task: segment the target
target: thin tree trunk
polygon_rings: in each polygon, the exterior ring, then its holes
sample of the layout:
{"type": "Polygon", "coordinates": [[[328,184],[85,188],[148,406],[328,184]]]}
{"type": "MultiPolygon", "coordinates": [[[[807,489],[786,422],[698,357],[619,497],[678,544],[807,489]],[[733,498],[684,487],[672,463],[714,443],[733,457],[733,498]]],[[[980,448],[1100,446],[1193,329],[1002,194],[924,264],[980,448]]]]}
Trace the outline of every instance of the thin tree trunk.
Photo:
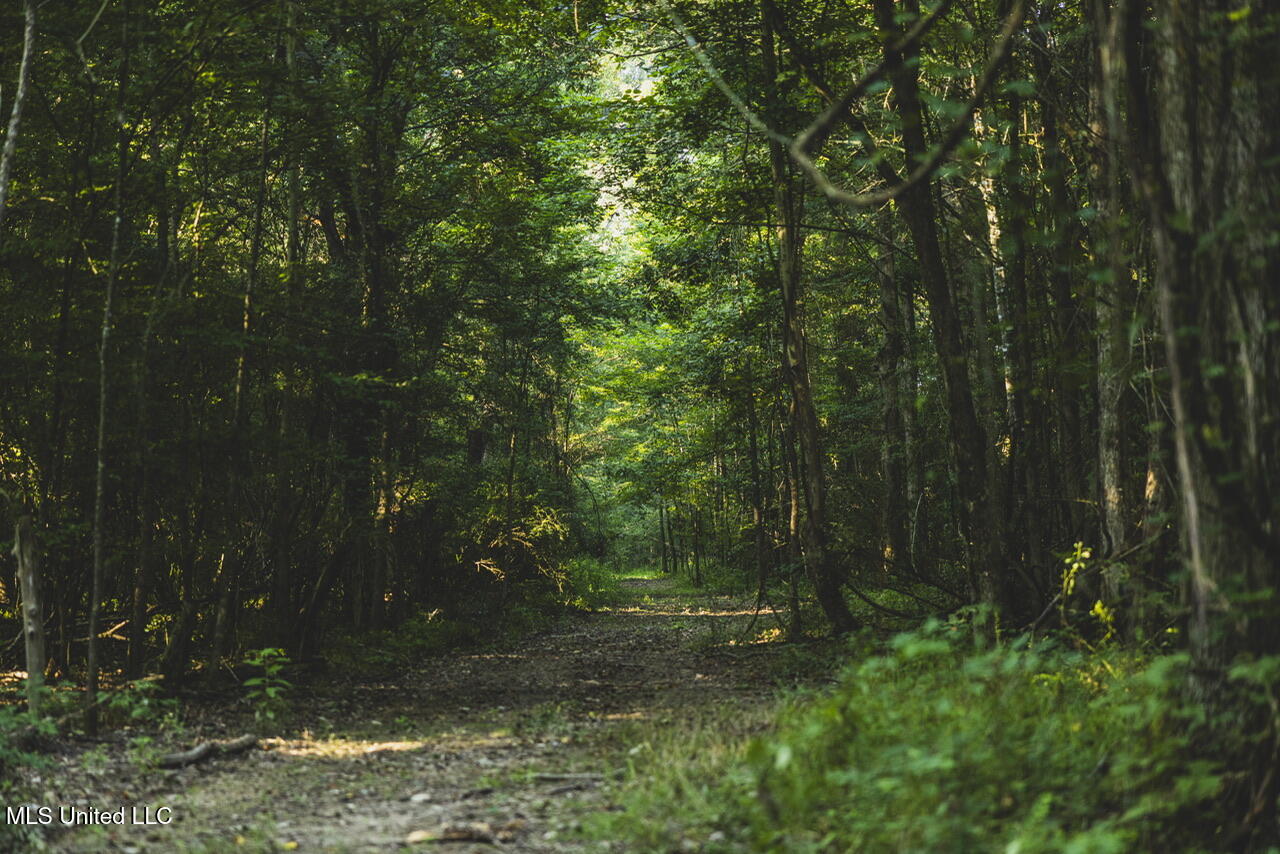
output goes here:
{"type": "Polygon", "coordinates": [[[746,386],[746,404],[748,419],[748,433],[753,539],[756,568],[757,592],[758,597],[764,597],[768,580],[768,549],[759,446],[759,419],[756,407],[753,373],[750,368],[750,360],[748,356],[745,382],[746,386]]]}
{"type": "MultiPolygon", "coordinates": [[[[275,451],[276,493],[274,513],[275,525],[268,542],[272,544],[270,610],[276,645],[284,647],[289,643],[292,617],[297,609],[294,600],[294,560],[291,539],[296,509],[294,477],[284,450],[289,446],[297,369],[290,367],[284,370],[285,383],[281,390],[279,427],[275,451]]],[[[287,182],[288,220],[285,253],[285,299],[284,324],[280,330],[280,338],[290,340],[288,321],[299,301],[300,287],[301,241],[300,226],[302,202],[300,189],[301,168],[291,147],[287,152],[287,182]]],[[[290,0],[286,5],[285,60],[290,96],[295,95],[298,82],[296,63],[296,4],[290,0]]]]}
{"type": "MultiPolygon", "coordinates": [[[[905,429],[903,384],[907,374],[905,338],[901,291],[896,277],[893,255],[888,255],[880,276],[880,313],[884,331],[884,339],[879,356],[879,370],[882,395],[882,472],[884,483],[884,496],[881,516],[887,571],[910,574],[912,560],[909,527],[910,510],[908,504],[906,481],[908,443],[905,429]]],[[[913,397],[908,405],[915,406],[913,397]]]]}
{"type": "Polygon", "coordinates": [[[664,576],[670,573],[668,558],[666,524],[665,499],[660,497],[658,505],[659,539],[661,562],[661,572],[664,576]]]}
{"type": "Polygon", "coordinates": [[[910,522],[909,561],[914,572],[926,576],[931,570],[930,506],[925,495],[925,472],[919,425],[920,384],[916,342],[915,296],[911,287],[903,282],[899,282],[899,295],[901,299],[904,340],[904,372],[902,376],[902,408],[904,417],[905,465],[905,490],[910,522]]]}
{"type": "Polygon", "coordinates": [[[161,163],[160,184],[156,207],[157,229],[157,273],[139,344],[139,355],[135,377],[135,439],[137,443],[137,491],[138,533],[137,566],[131,601],[130,630],[128,638],[126,673],[129,679],[141,679],[144,663],[147,630],[146,621],[147,602],[154,574],[155,546],[154,539],[157,509],[152,493],[151,450],[151,432],[148,390],[150,347],[158,317],[161,312],[165,286],[173,268],[173,248],[169,239],[171,225],[164,163],[156,144],[152,152],[153,159],[161,163]]]}
{"type": "Polygon", "coordinates": [[[690,508],[691,516],[692,559],[693,567],[693,583],[695,587],[701,587],[703,582],[702,575],[702,542],[701,509],[694,503],[690,508]]]}
{"type": "MultiPolygon", "coordinates": [[[[1115,60],[1106,49],[1096,52],[1091,71],[1091,106],[1090,129],[1098,140],[1097,153],[1089,175],[1097,209],[1097,242],[1104,275],[1098,279],[1094,297],[1097,326],[1098,480],[1102,543],[1101,556],[1107,558],[1125,551],[1129,544],[1133,501],[1124,473],[1128,466],[1125,424],[1128,414],[1125,405],[1131,370],[1127,323],[1134,295],[1130,267],[1124,251],[1125,235],[1121,227],[1122,210],[1120,158],[1123,137],[1111,132],[1118,119],[1117,91],[1105,83],[1106,66],[1115,60]]],[[[1109,563],[1102,576],[1102,599],[1114,608],[1122,602],[1124,567],[1109,563]]],[[[1106,0],[1093,0],[1089,6],[1095,43],[1106,46],[1110,24],[1106,0]]]]}
{"type": "Polygon", "coordinates": [[[788,639],[795,641],[800,639],[803,629],[798,590],[798,579],[803,571],[806,557],[802,551],[800,513],[799,463],[792,432],[780,417],[782,427],[779,433],[784,459],[785,497],[786,501],[785,508],[787,523],[786,549],[788,568],[788,605],[789,619],[787,633],[788,639]]]}
{"type": "Polygon", "coordinates": [[[15,525],[12,553],[17,561],[18,580],[22,599],[22,614],[27,682],[28,707],[32,716],[40,716],[43,696],[44,672],[46,665],[46,653],[38,546],[32,514],[21,512],[15,525]]]}
{"type": "Polygon", "coordinates": [[[96,737],[98,726],[97,694],[100,676],[100,645],[98,636],[101,602],[104,592],[105,556],[105,486],[107,466],[106,437],[107,433],[109,345],[113,322],[112,312],[114,295],[121,264],[120,235],[124,211],[124,185],[128,147],[128,135],[125,127],[126,85],[129,78],[129,3],[125,0],[122,10],[121,29],[122,59],[119,72],[116,114],[118,124],[117,157],[114,196],[115,215],[113,221],[109,264],[105,292],[98,359],[99,375],[99,395],[97,419],[95,496],[93,515],[93,563],[88,620],[88,642],[85,704],[86,714],[86,733],[96,737]]]}
{"type": "MultiPolygon", "coordinates": [[[[1081,447],[1086,434],[1082,427],[1087,410],[1083,400],[1081,377],[1096,375],[1091,364],[1091,348],[1084,342],[1078,300],[1072,289],[1086,260],[1081,247],[1080,202],[1067,179],[1071,169],[1060,124],[1058,99],[1050,94],[1061,90],[1067,82],[1059,78],[1046,33],[1054,28],[1055,5],[1046,2],[1037,7],[1039,26],[1031,27],[1028,35],[1037,49],[1029,52],[1040,94],[1039,113],[1042,135],[1047,232],[1054,235],[1045,266],[1047,279],[1045,315],[1049,342],[1044,363],[1044,383],[1051,396],[1039,406],[1042,491],[1058,500],[1044,508],[1045,544],[1065,543],[1085,529],[1083,512],[1088,463],[1081,447]]],[[[1039,578],[1046,583],[1052,582],[1047,563],[1039,578]]]]}

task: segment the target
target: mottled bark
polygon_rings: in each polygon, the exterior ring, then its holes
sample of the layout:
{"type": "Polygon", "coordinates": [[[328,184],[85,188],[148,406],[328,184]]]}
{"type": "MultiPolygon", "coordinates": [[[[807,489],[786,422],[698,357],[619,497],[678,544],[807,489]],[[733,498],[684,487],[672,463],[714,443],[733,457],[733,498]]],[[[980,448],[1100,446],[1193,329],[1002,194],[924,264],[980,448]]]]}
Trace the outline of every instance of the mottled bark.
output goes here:
{"type": "Polygon", "coordinates": [[[1276,9],[1268,4],[1239,15],[1235,6],[1221,0],[1196,4],[1167,0],[1155,3],[1155,27],[1149,30],[1141,7],[1126,0],[1114,12],[1112,80],[1126,83],[1131,162],[1154,236],[1158,306],[1170,377],[1178,483],[1191,610],[1188,629],[1194,694],[1212,705],[1222,697],[1228,663],[1240,652],[1269,656],[1280,651],[1277,593],[1280,549],[1273,492],[1280,479],[1280,269],[1280,246],[1274,239],[1280,205],[1280,72],[1274,60],[1276,9]],[[1153,64],[1150,81],[1142,72],[1153,64]]]}
{"type": "MultiPolygon", "coordinates": [[[[1122,171],[1123,135],[1111,132],[1118,119],[1120,108],[1115,87],[1107,85],[1108,70],[1117,61],[1108,34],[1111,21],[1106,0],[1093,0],[1088,7],[1095,41],[1099,47],[1091,70],[1090,127],[1096,145],[1089,177],[1096,215],[1092,230],[1100,275],[1095,277],[1094,307],[1097,326],[1097,372],[1098,440],[1097,449],[1098,497],[1102,543],[1100,557],[1110,558],[1125,551],[1132,536],[1135,497],[1126,477],[1128,461],[1129,382],[1132,371],[1128,327],[1132,312],[1134,288],[1122,220],[1122,171]]],[[[1114,608],[1125,597],[1125,568],[1117,562],[1106,565],[1102,578],[1102,597],[1114,608]]]]}

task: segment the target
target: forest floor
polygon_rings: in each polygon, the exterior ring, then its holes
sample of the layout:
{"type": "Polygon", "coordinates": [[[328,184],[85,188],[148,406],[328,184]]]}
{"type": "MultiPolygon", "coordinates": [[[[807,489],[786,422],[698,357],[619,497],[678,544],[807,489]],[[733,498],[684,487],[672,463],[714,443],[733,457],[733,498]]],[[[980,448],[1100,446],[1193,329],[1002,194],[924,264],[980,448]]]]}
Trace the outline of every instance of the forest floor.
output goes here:
{"type": "MultiPolygon", "coordinates": [[[[765,641],[778,632],[769,613],[762,613],[751,630],[753,598],[695,595],[668,579],[624,579],[614,607],[569,614],[550,628],[494,651],[450,654],[427,660],[393,681],[370,682],[348,674],[296,689],[289,726],[280,737],[264,738],[257,749],[174,771],[159,770],[146,759],[162,750],[182,749],[206,738],[231,738],[254,727],[242,704],[205,702],[176,737],[133,731],[96,744],[74,743],[32,781],[46,804],[173,810],[169,825],[77,828],[48,836],[49,851],[175,852],[274,851],[370,852],[425,850],[447,854],[476,851],[545,852],[631,851],[625,842],[579,832],[592,814],[619,809],[613,796],[633,757],[655,739],[679,738],[682,726],[738,730],[744,738],[767,727],[779,676],[795,658],[784,644],[765,641]]],[[[697,850],[698,840],[686,840],[682,848],[697,850]]]]}

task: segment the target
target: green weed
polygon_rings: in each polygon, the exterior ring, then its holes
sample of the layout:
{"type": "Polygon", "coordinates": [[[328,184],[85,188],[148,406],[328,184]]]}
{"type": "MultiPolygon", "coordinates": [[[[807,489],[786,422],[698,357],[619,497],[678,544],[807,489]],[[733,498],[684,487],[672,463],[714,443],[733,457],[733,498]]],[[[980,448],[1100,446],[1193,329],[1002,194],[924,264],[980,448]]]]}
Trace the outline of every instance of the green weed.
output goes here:
{"type": "Polygon", "coordinates": [[[269,647],[250,652],[245,659],[246,664],[261,669],[261,674],[244,680],[243,684],[246,689],[246,699],[253,708],[255,717],[260,723],[275,724],[287,712],[289,704],[287,695],[293,685],[280,674],[290,661],[282,649],[269,647]]]}

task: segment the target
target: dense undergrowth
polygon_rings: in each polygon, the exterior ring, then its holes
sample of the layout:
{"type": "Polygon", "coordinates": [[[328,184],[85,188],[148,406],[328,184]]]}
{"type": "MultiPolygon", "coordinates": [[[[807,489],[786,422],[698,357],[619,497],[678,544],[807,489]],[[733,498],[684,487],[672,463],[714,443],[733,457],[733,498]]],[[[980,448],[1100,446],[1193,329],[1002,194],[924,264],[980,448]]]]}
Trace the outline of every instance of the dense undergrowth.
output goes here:
{"type": "MultiPolygon", "coordinates": [[[[631,837],[639,850],[834,852],[998,851],[1019,854],[1040,852],[1244,851],[1240,830],[1221,821],[1223,803],[1240,781],[1194,739],[1205,723],[1182,698],[1188,660],[1182,655],[1141,656],[1118,648],[1082,653],[1054,640],[1019,639],[983,649],[966,623],[929,621],[880,645],[867,634],[853,642],[852,659],[829,689],[794,692],[783,699],[768,732],[748,739],[735,726],[709,726],[647,743],[634,756],[632,773],[621,794],[626,810],[603,819],[593,831],[605,838],[631,837]]],[[[1221,755],[1251,748],[1242,737],[1221,755]]]]}
{"type": "Polygon", "coordinates": [[[574,558],[553,579],[539,579],[497,598],[490,597],[473,603],[471,608],[458,607],[424,610],[400,624],[387,629],[336,634],[329,639],[324,653],[331,669],[339,672],[377,674],[400,672],[427,657],[460,650],[500,648],[550,626],[572,611],[588,611],[614,606],[631,597],[621,586],[625,579],[653,577],[651,570],[618,570],[592,558],[574,558]]]}
{"type": "MultiPolygon", "coordinates": [[[[40,765],[43,759],[31,746],[31,736],[46,736],[52,732],[52,725],[47,721],[37,721],[16,705],[0,705],[0,806],[11,807],[26,802],[30,793],[19,784],[18,771],[25,766],[40,765]]],[[[30,828],[7,821],[0,823],[0,852],[33,850],[37,837],[30,828]]]]}

